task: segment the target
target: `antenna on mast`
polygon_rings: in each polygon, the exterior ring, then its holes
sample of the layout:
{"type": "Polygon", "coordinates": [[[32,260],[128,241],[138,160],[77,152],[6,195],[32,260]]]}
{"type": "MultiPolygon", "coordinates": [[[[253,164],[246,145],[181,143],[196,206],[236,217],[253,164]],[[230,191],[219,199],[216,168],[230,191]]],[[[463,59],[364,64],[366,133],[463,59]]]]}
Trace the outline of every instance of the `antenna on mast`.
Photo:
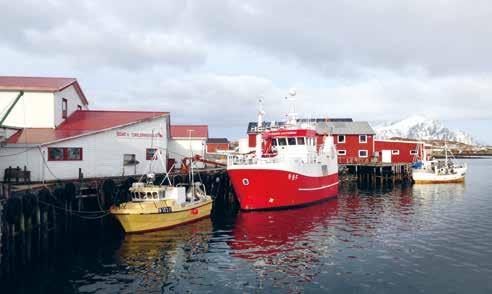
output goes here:
{"type": "Polygon", "coordinates": [[[263,97],[260,96],[258,100],[258,108],[257,125],[257,129],[260,130],[262,129],[263,125],[263,118],[265,114],[265,112],[263,109],[263,97]]]}
{"type": "Polygon", "coordinates": [[[295,101],[296,101],[295,97],[297,92],[295,88],[291,88],[289,91],[289,96],[284,98],[290,102],[290,109],[288,114],[287,115],[287,124],[290,125],[296,125],[297,123],[297,114],[295,108],[295,101]]]}

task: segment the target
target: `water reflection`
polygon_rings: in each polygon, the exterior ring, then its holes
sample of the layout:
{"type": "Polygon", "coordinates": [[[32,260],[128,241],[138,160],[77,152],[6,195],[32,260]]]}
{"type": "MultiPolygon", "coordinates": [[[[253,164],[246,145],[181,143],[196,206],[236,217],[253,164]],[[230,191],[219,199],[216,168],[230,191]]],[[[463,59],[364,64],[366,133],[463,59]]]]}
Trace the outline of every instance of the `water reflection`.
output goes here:
{"type": "MultiPolygon", "coordinates": [[[[51,264],[44,275],[37,272],[22,275],[23,293],[52,292],[61,287],[65,292],[104,293],[167,292],[200,292],[235,293],[254,292],[415,293],[421,292],[492,293],[492,285],[488,282],[492,272],[492,218],[490,214],[492,203],[488,191],[492,190],[492,183],[486,179],[487,172],[492,166],[492,162],[471,169],[477,176],[468,178],[466,184],[398,186],[392,189],[359,190],[356,185],[344,185],[338,199],[298,209],[275,211],[239,213],[231,218],[219,215],[202,221],[170,230],[115,238],[110,244],[103,238],[79,244],[69,244],[61,239],[58,245],[73,248],[71,253],[51,264]],[[35,288],[28,286],[42,283],[53,285],[35,288]],[[483,178],[477,181],[480,167],[483,178]]],[[[21,292],[18,287],[7,288],[7,293],[21,292]]],[[[112,235],[109,229],[105,236],[112,235]]]]}
{"type": "Polygon", "coordinates": [[[212,223],[210,219],[206,219],[184,226],[180,226],[172,229],[142,234],[136,234],[126,235],[119,249],[116,253],[116,263],[125,265],[127,278],[131,277],[133,287],[127,287],[128,291],[134,287],[146,289],[149,291],[158,291],[175,283],[173,274],[177,269],[177,264],[180,270],[184,269],[182,265],[191,263],[195,257],[203,254],[208,251],[208,246],[212,231],[212,223]]]}

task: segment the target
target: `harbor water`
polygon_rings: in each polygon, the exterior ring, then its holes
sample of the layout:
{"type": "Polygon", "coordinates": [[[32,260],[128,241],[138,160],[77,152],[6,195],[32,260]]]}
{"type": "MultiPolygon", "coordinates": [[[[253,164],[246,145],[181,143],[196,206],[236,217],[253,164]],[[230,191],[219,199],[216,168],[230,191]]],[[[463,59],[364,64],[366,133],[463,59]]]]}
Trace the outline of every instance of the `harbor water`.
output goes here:
{"type": "Polygon", "coordinates": [[[281,293],[285,292],[326,293],[492,293],[492,181],[490,177],[492,159],[467,160],[469,171],[465,184],[417,185],[387,189],[364,190],[349,184],[343,186],[338,199],[302,208],[278,211],[239,213],[227,215],[216,214],[212,218],[169,230],[145,234],[123,235],[115,222],[107,221],[101,229],[101,224],[93,224],[75,232],[46,238],[47,249],[37,248],[37,257],[27,264],[22,262],[27,257],[7,257],[5,243],[2,248],[2,263],[8,263],[9,272],[0,276],[0,293],[159,293],[164,292],[189,293],[281,293]]]}

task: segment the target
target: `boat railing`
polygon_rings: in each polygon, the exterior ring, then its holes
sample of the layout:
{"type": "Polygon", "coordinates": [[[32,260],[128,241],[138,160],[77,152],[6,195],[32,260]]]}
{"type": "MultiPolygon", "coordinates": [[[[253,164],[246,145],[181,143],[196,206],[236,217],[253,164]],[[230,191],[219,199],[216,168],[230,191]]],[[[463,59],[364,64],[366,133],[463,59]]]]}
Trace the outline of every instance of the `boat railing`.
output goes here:
{"type": "Polygon", "coordinates": [[[286,160],[294,158],[298,161],[304,163],[314,163],[318,161],[319,157],[316,152],[308,152],[306,157],[303,156],[298,158],[281,153],[271,157],[266,157],[258,158],[252,154],[236,155],[229,155],[227,159],[227,166],[242,165],[266,164],[278,163],[288,161],[286,160]]]}

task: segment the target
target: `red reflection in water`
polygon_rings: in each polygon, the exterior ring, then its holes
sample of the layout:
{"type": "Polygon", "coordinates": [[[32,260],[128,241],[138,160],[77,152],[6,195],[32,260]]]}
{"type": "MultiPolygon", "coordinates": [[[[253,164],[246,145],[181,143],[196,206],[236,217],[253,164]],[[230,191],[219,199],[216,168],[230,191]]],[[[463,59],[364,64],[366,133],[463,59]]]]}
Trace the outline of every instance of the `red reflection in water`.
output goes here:
{"type": "Polygon", "coordinates": [[[338,203],[336,199],[302,208],[273,211],[245,212],[240,212],[237,217],[233,233],[235,239],[228,244],[236,251],[232,254],[237,257],[248,259],[256,259],[283,253],[303,252],[306,253],[306,249],[312,249],[310,242],[306,242],[305,235],[313,231],[315,227],[321,226],[326,227],[327,223],[337,214],[338,203]]]}

